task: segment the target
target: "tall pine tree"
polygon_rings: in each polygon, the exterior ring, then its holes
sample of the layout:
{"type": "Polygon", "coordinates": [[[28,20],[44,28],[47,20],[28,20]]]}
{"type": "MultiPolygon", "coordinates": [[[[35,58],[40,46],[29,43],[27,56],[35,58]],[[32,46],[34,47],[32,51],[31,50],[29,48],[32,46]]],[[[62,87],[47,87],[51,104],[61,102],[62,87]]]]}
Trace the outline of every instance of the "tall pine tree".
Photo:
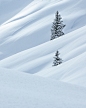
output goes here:
{"type": "Polygon", "coordinates": [[[52,40],[65,34],[62,32],[62,29],[67,25],[62,24],[63,21],[60,20],[62,19],[61,16],[60,17],[59,12],[57,10],[55,17],[51,30],[51,39],[49,40],[52,40]]]}
{"type": "Polygon", "coordinates": [[[57,51],[54,58],[53,66],[56,66],[62,63],[62,59],[60,58],[59,57],[59,51],[57,51]]]}

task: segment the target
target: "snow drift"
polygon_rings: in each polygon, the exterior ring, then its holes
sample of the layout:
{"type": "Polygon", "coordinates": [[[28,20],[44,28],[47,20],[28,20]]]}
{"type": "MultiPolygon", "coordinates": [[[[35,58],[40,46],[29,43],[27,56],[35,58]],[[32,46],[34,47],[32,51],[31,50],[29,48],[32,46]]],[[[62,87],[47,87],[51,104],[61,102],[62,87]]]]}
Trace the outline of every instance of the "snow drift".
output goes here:
{"type": "MultiPolygon", "coordinates": [[[[7,21],[3,23],[0,27],[0,98],[0,108],[29,108],[27,107],[33,108],[37,107],[38,108],[70,108],[85,108],[86,106],[86,65],[86,22],[86,5],[85,7],[86,1],[84,0],[31,0],[33,1],[26,6],[26,7],[13,17],[7,21]],[[57,10],[59,11],[61,16],[62,16],[64,24],[66,24],[66,26],[64,30],[65,34],[65,35],[61,37],[54,40],[50,41],[50,31],[52,23],[53,22],[55,13],[57,10]],[[53,58],[57,50],[59,50],[60,54],[61,59],[62,57],[63,63],[60,65],[55,67],[51,66],[53,65],[53,58]]],[[[15,3],[16,5],[16,0],[15,3]]]]}

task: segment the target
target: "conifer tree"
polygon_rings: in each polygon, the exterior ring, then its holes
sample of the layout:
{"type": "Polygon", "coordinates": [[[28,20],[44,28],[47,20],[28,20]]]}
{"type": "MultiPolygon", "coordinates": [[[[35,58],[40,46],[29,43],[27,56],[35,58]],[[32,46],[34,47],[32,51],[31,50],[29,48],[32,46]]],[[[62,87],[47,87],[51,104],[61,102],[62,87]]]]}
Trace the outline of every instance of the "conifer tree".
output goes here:
{"type": "Polygon", "coordinates": [[[52,40],[65,34],[62,32],[62,29],[67,25],[62,24],[63,21],[60,20],[62,19],[61,16],[60,17],[59,12],[57,10],[55,17],[51,30],[51,39],[49,40],[52,40]]]}
{"type": "Polygon", "coordinates": [[[53,66],[56,66],[62,63],[62,59],[60,58],[59,57],[59,51],[57,51],[54,58],[53,66]]]}

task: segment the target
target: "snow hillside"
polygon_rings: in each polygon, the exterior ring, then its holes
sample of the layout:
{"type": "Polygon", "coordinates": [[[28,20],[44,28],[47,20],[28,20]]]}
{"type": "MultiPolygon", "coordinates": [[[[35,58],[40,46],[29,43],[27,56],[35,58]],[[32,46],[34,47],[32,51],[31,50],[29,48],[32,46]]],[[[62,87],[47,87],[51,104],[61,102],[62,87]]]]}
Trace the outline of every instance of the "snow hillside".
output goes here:
{"type": "Polygon", "coordinates": [[[0,26],[0,51],[2,54],[0,57],[0,59],[2,59],[17,53],[30,48],[34,47],[50,40],[50,31],[52,23],[53,19],[54,21],[55,12],[58,10],[60,13],[62,17],[65,24],[67,25],[64,31],[65,31],[65,34],[81,27],[85,25],[86,23],[86,6],[85,8],[86,1],[84,0],[64,0],[60,1],[56,0],[35,0],[34,2],[33,0],[31,4],[30,4],[19,13],[9,20],[5,22],[5,23],[0,26]]]}
{"type": "Polygon", "coordinates": [[[0,0],[0,25],[6,21],[10,19],[9,18],[13,17],[13,16],[19,12],[28,4],[33,0],[23,0],[25,1],[21,0],[22,1],[16,0],[0,0]]]}
{"type": "Polygon", "coordinates": [[[9,57],[0,61],[0,66],[7,68],[9,68],[25,72],[32,74],[34,74],[45,77],[51,77],[51,78],[67,82],[70,82],[74,84],[82,85],[86,87],[86,64],[86,56],[85,58],[86,52],[86,26],[83,27],[68,34],[52,41],[47,42],[38,46],[24,51],[9,57]],[[60,54],[63,61],[63,62],[60,66],[54,67],[52,67],[53,63],[53,59],[56,50],[59,50],[61,54],[60,54]]]}
{"type": "MultiPolygon", "coordinates": [[[[0,108],[86,108],[86,5],[86,0],[33,0],[25,1],[21,0],[20,4],[19,1],[15,0],[14,2],[10,1],[12,7],[9,6],[8,12],[10,13],[9,17],[16,15],[5,22],[0,26],[0,98],[0,108]],[[51,27],[52,23],[54,19],[55,13],[58,9],[63,21],[66,26],[64,30],[65,35],[59,38],[50,41],[51,27]],[[52,67],[55,54],[55,52],[58,50],[63,61],[63,63],[57,66],[53,66],[52,67]],[[11,10],[13,6],[18,8],[11,10]],[[18,6],[21,5],[20,8],[18,6]],[[9,12],[14,12],[12,13],[9,12]]],[[[4,6],[7,4],[3,4],[4,6]]]]}
{"type": "Polygon", "coordinates": [[[39,77],[32,75],[21,72],[9,70],[1,68],[0,69],[0,108],[34,108],[54,108],[52,107],[57,108],[57,107],[60,108],[85,108],[86,106],[86,88],[73,85],[58,81],[56,81],[40,77],[39,77]]]}

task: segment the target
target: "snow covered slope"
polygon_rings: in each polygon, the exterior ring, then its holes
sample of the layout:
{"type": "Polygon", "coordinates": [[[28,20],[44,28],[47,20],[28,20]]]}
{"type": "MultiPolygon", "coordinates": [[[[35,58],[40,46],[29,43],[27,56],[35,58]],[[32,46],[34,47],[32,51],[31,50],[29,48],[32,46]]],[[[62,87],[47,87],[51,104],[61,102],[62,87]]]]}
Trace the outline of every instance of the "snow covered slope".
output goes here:
{"type": "MultiPolygon", "coordinates": [[[[0,98],[0,108],[55,108],[86,108],[86,52],[86,5],[85,7],[86,1],[84,0],[32,0],[25,8],[12,18],[5,22],[0,26],[0,98]],[[64,30],[65,34],[65,35],[59,38],[50,41],[50,31],[52,23],[53,22],[55,13],[58,9],[63,19],[64,23],[66,26],[64,30]],[[58,66],[53,67],[53,58],[57,50],[59,50],[63,63],[58,66]]],[[[17,3],[17,1],[14,2],[17,3]]]]}
{"type": "Polygon", "coordinates": [[[83,27],[68,34],[52,41],[50,41],[38,46],[24,51],[9,57],[0,61],[0,66],[7,68],[10,68],[21,71],[33,74],[34,72],[37,75],[48,77],[52,77],[51,78],[64,81],[85,86],[86,86],[86,67],[86,56],[85,58],[86,52],[86,26],[83,27]],[[60,66],[54,67],[52,67],[53,62],[53,58],[56,50],[59,50],[61,54],[61,59],[62,57],[63,62],[60,66]]]}
{"type": "Polygon", "coordinates": [[[34,47],[50,40],[50,31],[52,23],[52,22],[54,19],[55,12],[58,10],[60,13],[62,17],[65,24],[67,25],[65,29],[65,33],[71,32],[72,31],[85,25],[86,23],[86,5],[85,7],[86,1],[84,0],[60,0],[36,0],[34,1],[30,4],[19,13],[15,16],[0,26],[0,51],[2,54],[0,57],[0,59],[6,58],[6,57],[14,54],[27,49],[34,47]]]}
{"type": "Polygon", "coordinates": [[[10,18],[17,14],[19,12],[33,0],[23,0],[25,1],[21,0],[0,0],[0,25],[6,21],[10,18]]]}
{"type": "Polygon", "coordinates": [[[16,71],[0,68],[0,108],[41,108],[39,107],[44,108],[85,108],[86,106],[86,88],[80,87],[73,85],[72,85],[62,82],[52,80],[28,74],[16,71]]]}

